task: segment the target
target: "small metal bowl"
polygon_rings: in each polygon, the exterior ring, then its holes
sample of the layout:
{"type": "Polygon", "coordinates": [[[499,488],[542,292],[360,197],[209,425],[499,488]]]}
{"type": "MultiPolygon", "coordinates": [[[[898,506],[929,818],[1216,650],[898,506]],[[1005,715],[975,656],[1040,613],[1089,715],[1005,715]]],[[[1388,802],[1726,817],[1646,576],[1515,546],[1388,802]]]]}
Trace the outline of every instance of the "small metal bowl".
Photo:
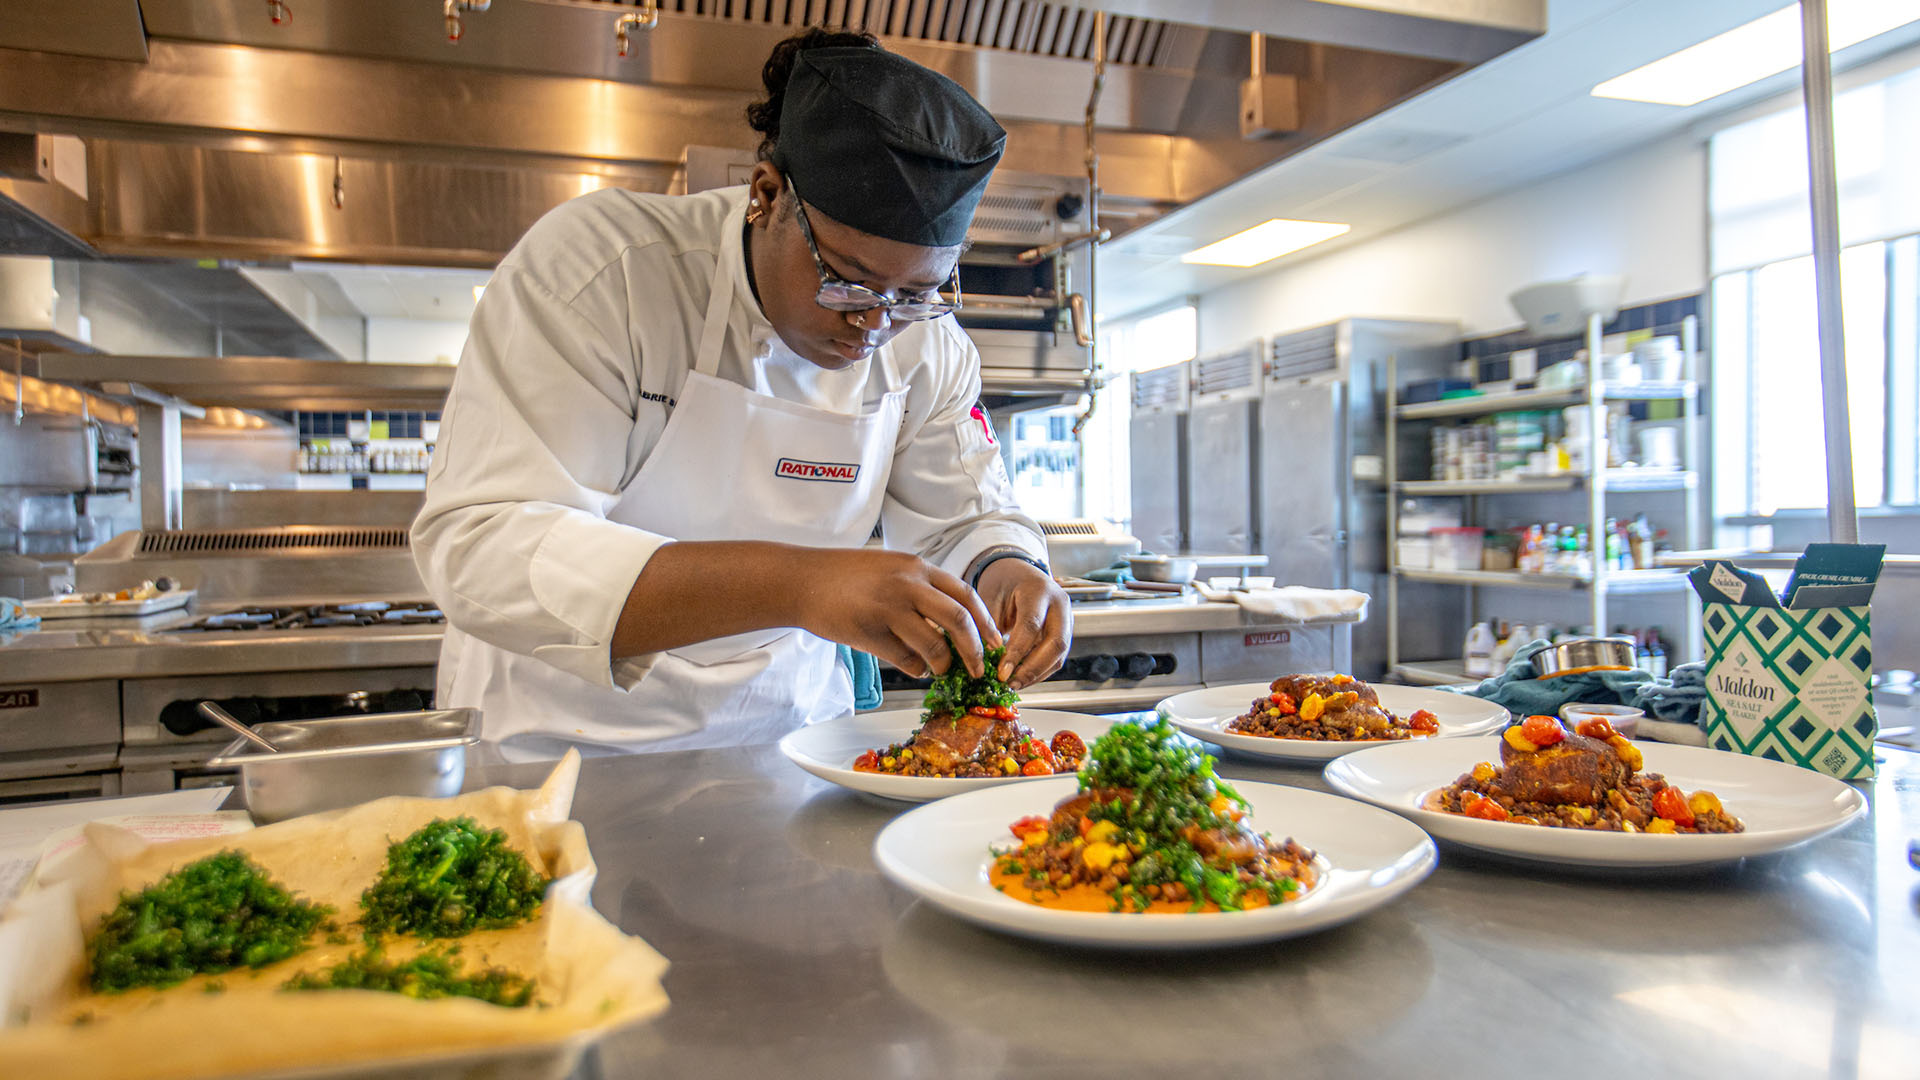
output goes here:
{"type": "Polygon", "coordinates": [[[1538,677],[1544,678],[1606,670],[1630,670],[1634,668],[1635,650],[1632,639],[1624,637],[1590,637],[1575,639],[1548,647],[1533,655],[1532,662],[1538,677]]]}
{"type": "Polygon", "coordinates": [[[1196,559],[1176,556],[1156,555],[1131,555],[1128,560],[1133,577],[1141,580],[1164,583],[1185,584],[1193,581],[1197,573],[1199,564],[1196,559]]]}
{"type": "Polygon", "coordinates": [[[275,754],[239,738],[227,745],[208,767],[238,769],[243,798],[253,818],[263,823],[349,806],[391,795],[446,797],[458,794],[464,781],[467,748],[480,740],[481,718],[477,708],[374,714],[256,725],[256,731],[283,749],[275,754]]]}

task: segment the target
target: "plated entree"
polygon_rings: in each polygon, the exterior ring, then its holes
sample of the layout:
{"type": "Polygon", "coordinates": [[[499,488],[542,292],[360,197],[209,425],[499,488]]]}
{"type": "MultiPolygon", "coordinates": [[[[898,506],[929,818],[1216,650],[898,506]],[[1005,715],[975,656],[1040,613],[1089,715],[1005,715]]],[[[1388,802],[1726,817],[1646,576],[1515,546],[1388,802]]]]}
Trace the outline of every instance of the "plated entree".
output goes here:
{"type": "Polygon", "coordinates": [[[1422,708],[1403,719],[1381,706],[1374,687],[1348,674],[1292,674],[1275,678],[1265,696],[1254,699],[1245,713],[1225,725],[1228,733],[1271,738],[1328,741],[1402,740],[1433,735],[1440,731],[1436,714],[1422,708]]]}
{"type": "Polygon", "coordinates": [[[852,763],[855,771],[928,778],[984,778],[1014,776],[1045,776],[1078,769],[1087,752],[1083,740],[1072,731],[1057,732],[1050,742],[1039,739],[1019,718],[1018,695],[996,673],[1005,651],[1004,647],[985,650],[985,672],[980,678],[969,675],[956,651],[947,672],[935,677],[926,693],[920,726],[903,742],[863,753],[852,763]]]}
{"type": "Polygon", "coordinates": [[[1024,817],[1009,826],[1016,842],[992,849],[991,884],[1009,897],[1047,908],[1135,913],[1181,913],[1242,910],[1296,901],[1320,879],[1313,852],[1290,838],[1280,842],[1252,827],[1247,801],[1214,773],[1214,761],[1164,720],[1151,725],[1117,724],[1090,745],[1076,793],[1056,803],[1049,816],[1024,817]]]}
{"type": "Polygon", "coordinates": [[[1534,715],[1506,729],[1502,737],[1499,767],[1484,761],[1452,783],[1429,794],[1423,808],[1491,821],[1599,831],[1681,834],[1722,834],[1743,832],[1746,825],[1725,810],[1716,794],[1702,789],[1689,794],[1657,774],[1640,771],[1644,763],[1640,750],[1598,716],[1584,720],[1571,733],[1553,716],[1534,715]]]}

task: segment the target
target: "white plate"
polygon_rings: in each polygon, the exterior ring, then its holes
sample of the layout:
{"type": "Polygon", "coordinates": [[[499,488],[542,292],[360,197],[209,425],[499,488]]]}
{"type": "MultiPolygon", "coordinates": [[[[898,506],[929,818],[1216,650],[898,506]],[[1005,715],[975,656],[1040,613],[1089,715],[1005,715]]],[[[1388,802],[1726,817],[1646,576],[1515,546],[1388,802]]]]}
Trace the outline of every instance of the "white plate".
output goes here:
{"type": "Polygon", "coordinates": [[[1842,827],[1865,812],[1865,798],[1851,786],[1820,773],[1776,761],[1707,748],[1640,742],[1645,771],[1655,772],[1690,793],[1703,788],[1716,793],[1729,813],[1745,822],[1746,831],[1737,834],[1687,835],[1622,834],[1486,821],[1419,808],[1429,793],[1450,784],[1480,761],[1499,763],[1498,739],[1472,739],[1383,745],[1342,758],[1326,766],[1325,777],[1336,790],[1404,815],[1437,838],[1486,851],[1539,862],[1595,867],[1644,868],[1707,864],[1783,850],[1842,827]]]}
{"type": "MultiPolygon", "coordinates": [[[[863,793],[909,802],[924,802],[981,788],[1012,783],[1030,783],[1048,778],[1022,776],[956,779],[899,776],[853,770],[852,762],[866,750],[881,750],[905,740],[918,728],[923,709],[895,709],[849,715],[804,727],[784,737],[778,746],[790,760],[815,776],[863,793]]],[[[1111,726],[1111,721],[1085,714],[1021,707],[1018,721],[1033,730],[1037,738],[1048,742],[1060,730],[1072,730],[1088,745],[1111,726]]]]}
{"type": "Polygon", "coordinates": [[[47,619],[118,616],[142,616],[181,608],[188,604],[195,595],[196,589],[166,591],[144,600],[116,600],[93,603],[77,600],[43,599],[23,602],[22,608],[28,614],[47,619]]]}
{"type": "MultiPolygon", "coordinates": [[[[1321,762],[1373,746],[1396,745],[1395,740],[1327,741],[1276,738],[1229,733],[1223,728],[1246,711],[1255,697],[1267,695],[1271,682],[1238,684],[1186,692],[1160,701],[1156,711],[1188,735],[1248,755],[1295,762],[1321,762]]],[[[1419,708],[1433,712],[1439,721],[1439,733],[1431,738],[1448,738],[1483,734],[1504,727],[1510,718],[1503,707],[1480,698],[1425,688],[1374,684],[1381,706],[1403,719],[1419,708]]]]}
{"type": "Polygon", "coordinates": [[[914,809],[891,822],[875,840],[875,860],[889,879],[952,915],[997,931],[1059,943],[1147,949],[1171,949],[1233,945],[1284,938],[1313,932],[1355,919],[1400,896],[1428,875],[1438,860],[1433,843],[1421,830],[1381,810],[1332,795],[1265,783],[1236,781],[1233,786],[1250,802],[1253,827],[1280,837],[1291,836],[1318,853],[1322,875],[1320,884],[1301,900],[1249,911],[1153,915],[1052,910],[1009,898],[990,885],[991,847],[1015,843],[1007,827],[1022,816],[1048,814],[1056,802],[1078,790],[1074,777],[1055,777],[1016,787],[970,793],[914,809]]]}

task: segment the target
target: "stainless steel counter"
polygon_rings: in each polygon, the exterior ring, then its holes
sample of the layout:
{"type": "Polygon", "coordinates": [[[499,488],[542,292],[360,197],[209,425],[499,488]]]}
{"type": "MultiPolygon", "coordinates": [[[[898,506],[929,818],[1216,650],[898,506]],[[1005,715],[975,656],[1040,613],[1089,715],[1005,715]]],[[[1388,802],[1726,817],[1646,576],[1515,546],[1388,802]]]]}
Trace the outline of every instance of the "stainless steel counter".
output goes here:
{"type": "Polygon", "coordinates": [[[296,671],[323,671],[378,667],[431,666],[437,662],[442,628],[434,624],[292,631],[250,631],[214,635],[165,633],[163,628],[179,619],[43,621],[39,629],[17,634],[0,634],[0,684],[98,679],[296,671]]]}
{"type": "MultiPolygon", "coordinates": [[[[879,876],[869,855],[875,834],[900,808],[867,801],[800,772],[769,746],[588,760],[575,806],[600,867],[595,906],[670,958],[671,1009],[656,1021],[610,1036],[582,1068],[582,1077],[701,1076],[861,1077],[1140,1076],[1194,1071],[1231,1075],[1540,1077],[1911,1077],[1920,1053],[1920,873],[1907,866],[1907,840],[1920,834],[1920,755],[1888,749],[1880,780],[1863,785],[1874,808],[1867,820],[1794,851],[1697,873],[1654,877],[1564,873],[1475,857],[1443,845],[1441,868],[1406,898],[1358,922],[1308,938],[1215,954],[1131,956],[1059,949],[995,935],[933,912],[879,876]]],[[[1326,790],[1317,772],[1227,762],[1224,774],[1326,790]]],[[[474,771],[469,782],[537,783],[544,766],[474,771]]]]}
{"type": "MultiPolygon", "coordinates": [[[[1208,601],[1195,594],[1164,599],[1104,601],[1073,604],[1075,637],[1084,637],[1216,631],[1271,626],[1298,626],[1304,624],[1253,614],[1236,604],[1208,601]]],[[[1354,620],[1329,620],[1311,625],[1336,625],[1354,620]]]]}

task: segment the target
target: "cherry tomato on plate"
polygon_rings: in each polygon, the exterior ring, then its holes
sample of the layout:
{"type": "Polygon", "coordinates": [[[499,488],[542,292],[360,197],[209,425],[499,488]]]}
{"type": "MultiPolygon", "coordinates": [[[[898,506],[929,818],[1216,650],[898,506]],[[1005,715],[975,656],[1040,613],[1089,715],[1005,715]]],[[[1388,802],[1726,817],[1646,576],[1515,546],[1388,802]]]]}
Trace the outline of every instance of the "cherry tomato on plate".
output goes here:
{"type": "Polygon", "coordinates": [[[1012,834],[1024,838],[1030,832],[1045,832],[1050,828],[1048,819],[1037,816],[1027,816],[1017,820],[1010,825],[1009,830],[1012,834]]]}
{"type": "Polygon", "coordinates": [[[1086,753],[1086,744],[1075,732],[1062,730],[1053,736],[1051,750],[1056,758],[1069,758],[1083,761],[1086,753]]]}
{"type": "Polygon", "coordinates": [[[1696,817],[1683,792],[1678,788],[1670,786],[1660,790],[1654,794],[1652,801],[1655,814],[1659,817],[1671,820],[1678,826],[1689,827],[1695,825],[1696,817]]]}
{"type": "Polygon", "coordinates": [[[1428,709],[1417,709],[1407,719],[1412,730],[1419,733],[1432,734],[1437,733],[1439,729],[1438,717],[1428,709]]]}
{"type": "Polygon", "coordinates": [[[1053,768],[1045,761],[1040,758],[1036,757],[1027,761],[1022,767],[1021,771],[1023,776],[1043,776],[1052,774],[1053,768]]]}
{"type": "Polygon", "coordinates": [[[1464,802],[1463,811],[1466,816],[1483,820],[1504,822],[1510,820],[1511,814],[1494,799],[1487,797],[1471,797],[1471,801],[1464,802]]]}
{"type": "Polygon", "coordinates": [[[876,750],[868,750],[862,754],[853,762],[854,771],[871,772],[879,771],[880,756],[876,750]]]}
{"type": "Polygon", "coordinates": [[[1541,748],[1557,743],[1565,739],[1567,733],[1555,717],[1544,715],[1533,715],[1526,718],[1521,725],[1521,736],[1529,742],[1541,748]]]}

